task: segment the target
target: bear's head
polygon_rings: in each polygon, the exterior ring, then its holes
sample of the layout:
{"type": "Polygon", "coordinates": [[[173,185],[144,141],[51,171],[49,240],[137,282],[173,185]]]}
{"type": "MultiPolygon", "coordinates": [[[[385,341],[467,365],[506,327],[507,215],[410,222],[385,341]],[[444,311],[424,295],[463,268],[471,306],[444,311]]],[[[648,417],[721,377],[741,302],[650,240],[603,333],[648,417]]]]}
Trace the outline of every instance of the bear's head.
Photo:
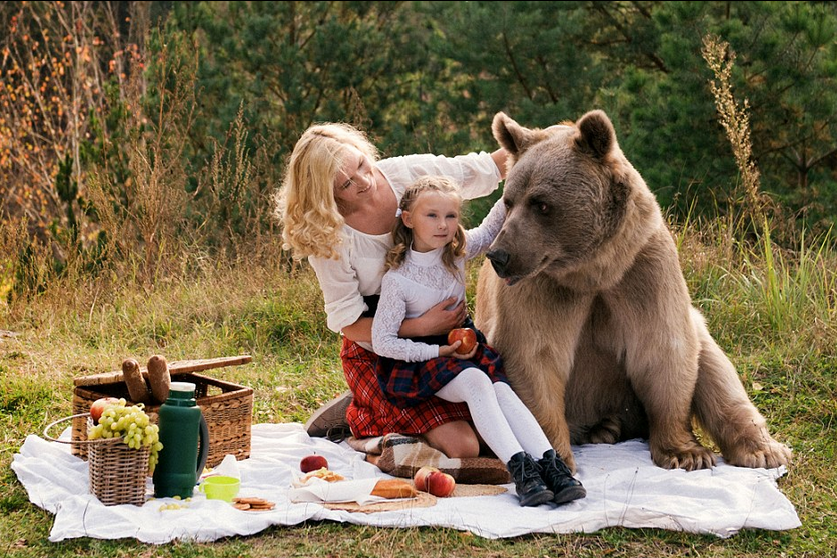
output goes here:
{"type": "Polygon", "coordinates": [[[509,153],[509,167],[503,197],[507,210],[506,222],[487,255],[498,275],[510,285],[541,273],[570,282],[569,286],[599,288],[624,271],[613,267],[626,260],[616,252],[635,252],[631,243],[643,243],[661,221],[659,206],[640,176],[624,156],[618,144],[612,123],[603,111],[595,110],[586,114],[574,124],[552,126],[543,130],[525,128],[501,112],[493,120],[493,132],[496,139],[509,153]]]}

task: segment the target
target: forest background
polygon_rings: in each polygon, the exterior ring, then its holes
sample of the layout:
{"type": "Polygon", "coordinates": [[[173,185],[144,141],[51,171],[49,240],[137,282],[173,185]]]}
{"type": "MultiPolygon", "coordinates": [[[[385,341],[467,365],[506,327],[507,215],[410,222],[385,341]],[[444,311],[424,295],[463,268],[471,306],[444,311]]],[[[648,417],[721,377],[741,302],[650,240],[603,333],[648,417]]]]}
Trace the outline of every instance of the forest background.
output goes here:
{"type": "MultiPolygon", "coordinates": [[[[837,255],[832,228],[837,218],[837,2],[29,2],[0,2],[0,462],[2,470],[0,537],[9,556],[169,555],[131,541],[48,543],[50,515],[32,505],[7,465],[26,437],[69,411],[73,377],[118,369],[122,358],[163,353],[171,360],[251,353],[253,365],[223,372],[224,379],[254,387],[256,422],[303,421],[322,403],[346,388],[339,364],[339,336],[327,330],[316,280],[305,262],[295,262],[282,249],[272,201],[294,142],[311,123],[346,121],[365,129],[385,157],[424,152],[451,155],[496,148],[490,121],[501,109],[524,126],[544,127],[603,108],[615,125],[621,148],[660,200],[672,229],[692,296],[778,439],[794,447],[794,462],[780,486],[799,510],[804,527],[788,533],[746,532],[729,541],[653,530],[609,530],[601,534],[486,541],[445,530],[384,530],[328,524],[269,531],[267,535],[215,545],[177,545],[182,556],[304,555],[491,556],[832,556],[837,527],[835,418],[837,414],[837,255]]],[[[484,214],[501,191],[466,207],[472,225],[484,214]]]]}
{"type": "MultiPolygon", "coordinates": [[[[709,84],[714,75],[701,54],[705,37],[720,37],[736,60],[729,80],[737,98],[748,103],[753,161],[760,173],[760,195],[769,199],[781,243],[793,243],[804,229],[820,235],[834,225],[837,206],[837,5],[827,2],[4,2],[0,7],[0,28],[5,29],[0,55],[0,211],[8,250],[0,255],[0,294],[9,298],[37,289],[74,265],[91,273],[137,255],[151,267],[187,246],[209,257],[238,257],[277,244],[270,196],[280,183],[284,160],[304,128],[317,121],[346,121],[366,129],[385,156],[422,152],[452,155],[496,147],[490,131],[491,118],[501,109],[526,126],[541,127],[576,118],[595,107],[605,110],[615,124],[622,148],[675,219],[727,216],[747,199],[709,84]]],[[[472,209],[479,217],[493,200],[486,200],[472,209]]]]}

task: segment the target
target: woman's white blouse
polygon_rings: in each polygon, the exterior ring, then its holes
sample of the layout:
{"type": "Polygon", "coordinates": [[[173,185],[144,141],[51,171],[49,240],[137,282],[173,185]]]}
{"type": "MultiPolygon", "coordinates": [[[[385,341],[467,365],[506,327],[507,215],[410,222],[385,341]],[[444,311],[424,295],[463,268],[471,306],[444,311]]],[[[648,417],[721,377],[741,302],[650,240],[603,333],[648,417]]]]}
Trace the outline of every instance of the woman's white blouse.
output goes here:
{"type": "MultiPolygon", "coordinates": [[[[367,308],[361,297],[380,293],[385,255],[392,246],[391,234],[369,235],[344,225],[344,237],[340,247],[338,260],[311,256],[308,260],[316,274],[323,294],[328,328],[337,333],[355,322],[367,308]]],[[[437,156],[430,154],[411,155],[384,159],[376,163],[376,167],[382,172],[399,202],[406,188],[420,177],[432,175],[448,176],[461,185],[463,198],[472,199],[487,195],[497,188],[501,179],[500,172],[489,153],[481,152],[454,157],[437,156]]],[[[371,350],[371,344],[361,343],[363,347],[371,350]]]]}

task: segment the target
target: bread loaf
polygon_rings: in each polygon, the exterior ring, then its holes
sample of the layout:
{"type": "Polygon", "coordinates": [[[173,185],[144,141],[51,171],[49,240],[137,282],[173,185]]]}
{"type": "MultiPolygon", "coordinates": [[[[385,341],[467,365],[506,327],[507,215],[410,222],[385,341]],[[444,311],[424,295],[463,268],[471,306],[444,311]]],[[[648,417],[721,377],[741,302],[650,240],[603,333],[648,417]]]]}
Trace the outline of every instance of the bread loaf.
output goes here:
{"type": "Polygon", "coordinates": [[[418,493],[414,486],[409,482],[397,479],[382,479],[377,481],[371,493],[373,495],[389,499],[398,498],[411,498],[416,497],[418,493]]]}
{"type": "Polygon", "coordinates": [[[171,379],[166,359],[160,355],[154,355],[149,360],[147,364],[148,378],[153,399],[158,403],[164,403],[168,398],[171,385],[171,379]]]}
{"type": "Polygon", "coordinates": [[[145,403],[149,402],[148,388],[145,380],[140,370],[139,365],[136,360],[129,358],[122,361],[122,367],[123,377],[126,384],[131,402],[136,403],[145,403]]]}

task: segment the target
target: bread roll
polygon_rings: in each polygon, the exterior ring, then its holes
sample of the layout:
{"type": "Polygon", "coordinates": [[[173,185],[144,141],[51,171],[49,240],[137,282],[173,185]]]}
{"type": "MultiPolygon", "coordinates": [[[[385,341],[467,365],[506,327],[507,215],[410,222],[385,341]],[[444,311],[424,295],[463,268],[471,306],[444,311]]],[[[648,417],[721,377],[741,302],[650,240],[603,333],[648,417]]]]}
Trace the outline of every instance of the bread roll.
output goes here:
{"type": "Polygon", "coordinates": [[[303,484],[312,478],[315,477],[319,478],[327,482],[336,482],[345,480],[345,477],[337,473],[326,468],[321,468],[307,473],[302,477],[300,482],[303,484]]]}
{"type": "Polygon", "coordinates": [[[136,403],[145,403],[149,402],[148,388],[145,380],[140,370],[139,365],[136,360],[129,358],[123,361],[122,366],[123,377],[126,384],[131,402],[136,403]]]}
{"type": "Polygon", "coordinates": [[[389,499],[398,498],[411,498],[416,497],[418,493],[414,486],[409,482],[396,479],[382,479],[377,481],[371,493],[373,495],[389,499]]]}
{"type": "Polygon", "coordinates": [[[153,398],[157,403],[163,403],[168,399],[171,383],[171,379],[166,359],[160,355],[154,355],[149,360],[147,364],[148,378],[153,398]]]}

